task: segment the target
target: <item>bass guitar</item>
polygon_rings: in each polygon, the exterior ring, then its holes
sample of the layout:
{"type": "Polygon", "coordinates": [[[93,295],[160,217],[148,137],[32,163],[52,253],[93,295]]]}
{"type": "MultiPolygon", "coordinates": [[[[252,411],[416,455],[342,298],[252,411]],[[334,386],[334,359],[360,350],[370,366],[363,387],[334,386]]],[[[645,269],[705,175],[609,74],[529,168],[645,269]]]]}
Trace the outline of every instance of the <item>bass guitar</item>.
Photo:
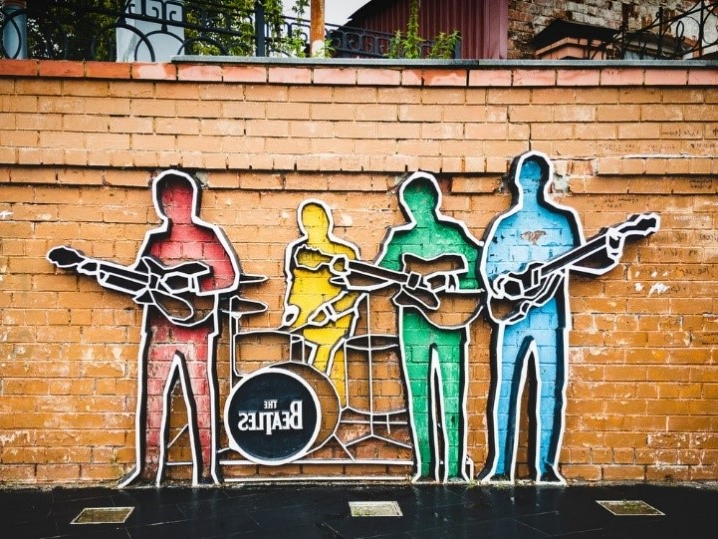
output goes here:
{"type": "Polygon", "coordinates": [[[136,304],[153,305],[172,323],[183,326],[193,326],[207,319],[212,314],[213,298],[199,298],[200,280],[211,275],[212,269],[202,262],[194,261],[184,263],[168,268],[153,256],[142,256],[138,265],[132,268],[85,256],[82,252],[70,247],[61,246],[52,249],[48,252],[47,259],[61,269],[72,269],[78,273],[94,277],[101,286],[131,295],[136,304]],[[209,304],[200,306],[201,302],[209,304]]]}
{"type": "Polygon", "coordinates": [[[493,286],[494,294],[491,300],[495,311],[509,311],[506,315],[499,317],[500,321],[511,324],[522,320],[532,307],[544,305],[553,297],[564,276],[564,271],[573,269],[588,273],[600,274],[615,266],[620,258],[626,240],[631,237],[646,237],[656,232],[660,225],[660,217],[654,213],[632,214],[625,222],[605,228],[581,245],[545,262],[531,262],[522,271],[502,273],[494,281],[493,286]],[[593,269],[588,263],[593,260],[599,263],[597,268],[593,269]],[[506,301],[512,306],[506,309],[506,301]]]}

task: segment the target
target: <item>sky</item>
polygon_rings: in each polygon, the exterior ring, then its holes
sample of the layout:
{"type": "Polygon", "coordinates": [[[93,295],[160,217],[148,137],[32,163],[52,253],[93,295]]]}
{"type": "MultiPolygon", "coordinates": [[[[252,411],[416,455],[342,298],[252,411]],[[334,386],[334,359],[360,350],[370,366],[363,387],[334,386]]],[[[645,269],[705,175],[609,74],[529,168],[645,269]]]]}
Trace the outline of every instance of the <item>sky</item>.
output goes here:
{"type": "MultiPolygon", "coordinates": [[[[332,24],[341,25],[345,23],[349,16],[370,0],[325,0],[325,22],[332,24]]],[[[285,8],[285,14],[292,16],[293,14],[291,10],[295,2],[291,0],[285,0],[284,4],[285,8]]],[[[309,19],[309,13],[305,16],[309,19]]]]}

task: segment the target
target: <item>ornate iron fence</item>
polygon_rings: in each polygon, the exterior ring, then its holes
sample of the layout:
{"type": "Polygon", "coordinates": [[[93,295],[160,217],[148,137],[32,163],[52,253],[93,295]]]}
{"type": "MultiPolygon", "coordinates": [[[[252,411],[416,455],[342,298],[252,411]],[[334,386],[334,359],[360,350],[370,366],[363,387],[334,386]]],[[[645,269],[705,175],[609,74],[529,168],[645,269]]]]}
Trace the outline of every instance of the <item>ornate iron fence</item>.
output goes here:
{"type": "MultiPolygon", "coordinates": [[[[48,0],[40,5],[30,1],[26,7],[5,4],[2,9],[2,57],[16,58],[25,55],[32,58],[113,60],[120,59],[135,59],[156,60],[161,48],[169,55],[193,54],[238,55],[255,55],[259,49],[268,52],[272,48],[265,38],[272,32],[264,32],[265,42],[257,43],[264,33],[255,31],[255,19],[262,20],[262,16],[233,8],[218,2],[190,0],[185,2],[181,0],[120,0],[78,1],[48,0]],[[133,58],[121,58],[124,53],[133,58]]],[[[256,8],[261,10],[261,3],[257,2],[256,8]]]]}
{"type": "MultiPolygon", "coordinates": [[[[268,21],[260,1],[243,3],[251,8],[241,9],[218,1],[206,0],[49,0],[41,2],[4,1],[0,10],[0,57],[87,60],[165,61],[176,55],[275,56],[303,57],[308,55],[309,21],[290,18],[268,21]]],[[[394,35],[345,27],[327,25],[327,47],[332,56],[380,58],[387,56],[394,35]]],[[[433,44],[427,41],[424,45],[428,51],[433,44]]]]}
{"type": "MultiPolygon", "coordinates": [[[[392,43],[396,36],[393,34],[362,29],[343,26],[337,26],[327,25],[327,32],[328,44],[335,57],[346,58],[362,57],[367,58],[384,58],[388,56],[392,47],[392,43]]],[[[422,58],[430,57],[431,52],[435,44],[434,40],[423,40],[420,46],[422,58]]],[[[459,41],[454,45],[452,59],[461,59],[461,42],[459,41]]]]}
{"type": "Polygon", "coordinates": [[[624,26],[612,41],[605,43],[593,51],[592,58],[623,59],[688,59],[718,55],[718,1],[714,0],[708,1],[702,0],[687,11],[675,14],[661,7],[658,12],[655,20],[649,25],[638,30],[630,31],[624,26]]]}

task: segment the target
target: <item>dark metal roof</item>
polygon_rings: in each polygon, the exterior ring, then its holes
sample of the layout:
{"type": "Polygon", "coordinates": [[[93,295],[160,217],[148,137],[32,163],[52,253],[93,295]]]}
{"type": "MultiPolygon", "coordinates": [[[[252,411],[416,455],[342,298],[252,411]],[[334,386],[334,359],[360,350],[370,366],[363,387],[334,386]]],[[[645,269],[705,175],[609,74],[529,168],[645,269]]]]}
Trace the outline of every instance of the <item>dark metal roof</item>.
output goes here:
{"type": "Polygon", "coordinates": [[[553,21],[544,29],[540,32],[531,40],[531,44],[537,49],[541,49],[564,38],[581,38],[608,42],[612,40],[619,30],[587,24],[558,19],[553,21]]]}
{"type": "MultiPolygon", "coordinates": [[[[462,40],[461,45],[462,58],[506,58],[508,39],[508,0],[421,0],[419,34],[426,39],[432,39],[441,32],[450,33],[455,30],[459,31],[462,40]]],[[[410,0],[373,0],[356,11],[349,19],[345,26],[392,34],[399,30],[405,33],[408,20],[410,0]]]]}

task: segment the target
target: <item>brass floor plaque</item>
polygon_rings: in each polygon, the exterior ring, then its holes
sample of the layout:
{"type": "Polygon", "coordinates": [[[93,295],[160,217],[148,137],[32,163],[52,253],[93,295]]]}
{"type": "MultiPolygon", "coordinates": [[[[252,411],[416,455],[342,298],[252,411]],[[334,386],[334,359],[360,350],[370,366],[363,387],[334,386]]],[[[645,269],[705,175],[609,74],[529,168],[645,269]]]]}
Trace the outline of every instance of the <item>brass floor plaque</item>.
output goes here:
{"type": "Polygon", "coordinates": [[[352,517],[388,517],[403,516],[400,508],[397,502],[393,501],[369,501],[365,502],[349,502],[352,517]]]}
{"type": "Polygon", "coordinates": [[[662,516],[665,514],[641,500],[621,500],[619,501],[597,501],[597,503],[615,515],[620,516],[662,516]]]}
{"type": "Polygon", "coordinates": [[[97,507],[93,508],[84,508],[70,524],[121,524],[126,521],[134,509],[134,507],[97,507]]]}

